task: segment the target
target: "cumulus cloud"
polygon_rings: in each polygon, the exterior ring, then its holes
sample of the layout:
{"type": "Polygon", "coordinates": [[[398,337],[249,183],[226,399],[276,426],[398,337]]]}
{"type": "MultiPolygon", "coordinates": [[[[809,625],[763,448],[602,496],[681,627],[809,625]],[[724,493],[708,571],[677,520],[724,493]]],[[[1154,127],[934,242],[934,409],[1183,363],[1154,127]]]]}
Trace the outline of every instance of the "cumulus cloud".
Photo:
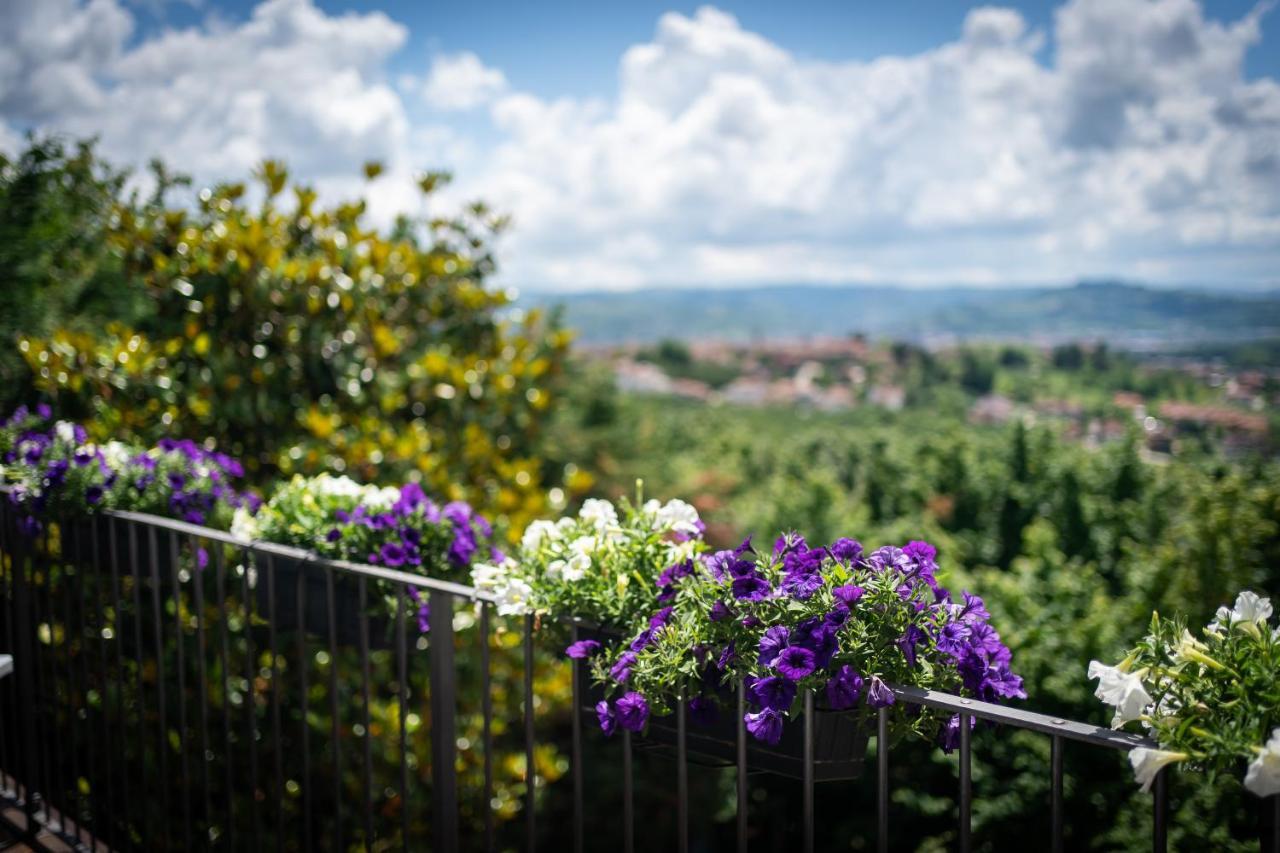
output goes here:
{"type": "MultiPolygon", "coordinates": [[[[1071,0],[1057,10],[1049,32],[1034,31],[1014,9],[974,8],[954,38],[922,53],[857,61],[819,61],[795,55],[716,8],[660,16],[653,37],[619,57],[617,90],[607,98],[536,97],[470,52],[442,55],[396,91],[385,82],[389,59],[408,38],[404,27],[379,13],[330,16],[306,0],[267,0],[244,23],[166,32],[131,45],[132,19],[116,0],[16,0],[0,8],[0,26],[17,35],[0,48],[0,114],[16,128],[33,125],[101,136],[107,153],[133,162],[155,153],[211,176],[241,175],[262,156],[284,156],[301,173],[336,191],[355,190],[358,162],[382,158],[394,177],[426,165],[457,165],[454,198],[483,197],[517,218],[503,255],[511,283],[571,288],[789,281],[947,283],[1033,282],[1112,274],[1176,281],[1280,284],[1280,83],[1243,76],[1244,54],[1259,44],[1262,5],[1235,23],[1209,21],[1195,0],[1071,0]],[[476,131],[480,108],[492,127],[476,131]]],[[[375,184],[375,208],[384,214],[413,203],[407,180],[375,184]]]]}
{"type": "Polygon", "coordinates": [[[1116,274],[1199,281],[1272,281],[1280,249],[1280,89],[1273,80],[1245,81],[1244,52],[1258,41],[1258,11],[1229,26],[1206,20],[1193,0],[1074,0],[1056,12],[1051,66],[1036,59],[1047,34],[1032,32],[1014,9],[973,9],[955,40],[918,55],[882,57],[870,62],[818,62],[794,56],[715,8],[661,17],[653,41],[631,48],[621,59],[619,92],[611,103],[537,99],[517,93],[498,100],[491,113],[507,137],[476,186],[513,207],[521,224],[510,254],[523,276],[565,287],[792,280],[957,282],[1058,281],[1077,275],[1116,274]]]}
{"type": "Polygon", "coordinates": [[[429,106],[442,110],[467,110],[489,102],[507,89],[507,79],[501,70],[488,67],[473,53],[463,52],[455,54],[437,56],[433,61],[429,72],[422,85],[421,94],[429,106]]]}
{"type": "Polygon", "coordinates": [[[298,174],[321,183],[356,173],[363,160],[382,159],[395,166],[404,160],[410,125],[399,96],[383,79],[385,62],[407,40],[407,29],[381,13],[328,16],[306,0],[266,0],[243,23],[168,30],[130,47],[134,18],[117,0],[24,0],[1,7],[0,26],[17,37],[0,48],[0,114],[14,124],[81,136],[98,136],[104,156],[133,165],[157,155],[202,179],[242,178],[265,157],[284,157],[298,174]]]}

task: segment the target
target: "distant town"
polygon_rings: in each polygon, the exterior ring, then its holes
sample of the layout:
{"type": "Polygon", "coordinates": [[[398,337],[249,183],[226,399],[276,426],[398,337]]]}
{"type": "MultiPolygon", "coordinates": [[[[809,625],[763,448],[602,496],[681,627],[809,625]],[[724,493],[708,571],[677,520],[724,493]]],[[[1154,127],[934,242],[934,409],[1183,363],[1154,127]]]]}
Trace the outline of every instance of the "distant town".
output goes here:
{"type": "Polygon", "coordinates": [[[1016,420],[1058,423],[1064,436],[1094,447],[1124,438],[1136,428],[1152,458],[1175,454],[1189,445],[1200,447],[1209,442],[1229,456],[1272,452],[1271,417],[1280,402],[1280,368],[1235,365],[1222,356],[1110,353],[1102,343],[1080,343],[1051,346],[974,344],[930,351],[906,343],[876,343],[857,337],[751,343],[665,341],[654,344],[585,347],[587,357],[610,364],[617,388],[624,393],[670,396],[715,405],[754,407],[789,406],[832,412],[868,407],[896,413],[937,398],[931,391],[947,385],[962,392],[968,422],[977,425],[998,425],[1016,420]]]}

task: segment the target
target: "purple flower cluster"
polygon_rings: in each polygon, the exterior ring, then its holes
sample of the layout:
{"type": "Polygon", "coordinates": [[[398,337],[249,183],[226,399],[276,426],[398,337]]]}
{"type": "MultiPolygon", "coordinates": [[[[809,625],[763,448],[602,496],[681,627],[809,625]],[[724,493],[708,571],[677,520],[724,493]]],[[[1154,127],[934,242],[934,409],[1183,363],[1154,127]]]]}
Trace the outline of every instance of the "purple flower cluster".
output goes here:
{"type": "MultiPolygon", "coordinates": [[[[440,506],[429,498],[419,484],[407,483],[401,487],[394,503],[375,507],[363,502],[349,509],[334,509],[332,526],[324,535],[321,550],[330,555],[365,561],[370,564],[428,574],[444,574],[468,570],[478,553],[499,562],[506,558],[501,551],[488,544],[493,532],[490,523],[465,502],[457,501],[440,506]]],[[[421,633],[428,633],[430,624],[430,605],[415,587],[409,587],[409,594],[421,633]]]]}
{"type": "Polygon", "coordinates": [[[7,477],[14,485],[9,498],[24,508],[24,529],[31,534],[41,529],[40,517],[50,511],[79,511],[107,506],[166,515],[197,524],[209,524],[217,514],[220,522],[227,522],[231,511],[244,506],[256,511],[257,497],[240,493],[233,483],[245,474],[241,464],[224,454],[210,451],[191,441],[164,439],[150,452],[129,451],[119,444],[109,460],[101,446],[90,444],[84,427],[67,423],[50,424],[51,412],[47,406],[39,406],[34,413],[22,406],[0,425],[0,455],[8,469],[7,477]]]}
{"type": "MultiPolygon", "coordinates": [[[[691,651],[703,687],[688,706],[699,717],[708,717],[733,670],[742,675],[749,708],[744,719],[747,730],[762,743],[777,744],[800,689],[814,689],[830,710],[850,709],[862,702],[873,709],[895,705],[895,692],[887,678],[916,684],[914,672],[927,684],[941,683],[985,701],[1025,697],[1021,678],[1011,671],[1009,651],[989,623],[990,615],[980,598],[965,591],[957,602],[937,580],[937,549],[920,540],[867,552],[855,539],[841,538],[827,547],[811,548],[800,535],[788,534],[778,538],[770,555],[758,556],[747,539],[737,548],[702,557],[701,564],[671,566],[658,581],[662,607],[608,665],[607,681],[625,690],[628,703],[645,702],[644,691],[668,690],[663,674],[644,669],[644,678],[634,678],[634,670],[676,610],[690,606],[703,622],[694,624],[691,651]],[[676,583],[690,576],[699,585],[692,596],[675,600],[676,583]],[[756,648],[745,661],[738,653],[744,634],[756,648]],[[845,630],[856,622],[857,632],[845,630]]],[[[629,727],[648,715],[623,715],[620,706],[604,702],[597,708],[603,728],[629,727]]],[[[602,651],[594,640],[571,645],[568,655],[581,659],[602,651]]],[[[954,720],[938,734],[946,749],[958,736],[958,721],[954,720]]]]}

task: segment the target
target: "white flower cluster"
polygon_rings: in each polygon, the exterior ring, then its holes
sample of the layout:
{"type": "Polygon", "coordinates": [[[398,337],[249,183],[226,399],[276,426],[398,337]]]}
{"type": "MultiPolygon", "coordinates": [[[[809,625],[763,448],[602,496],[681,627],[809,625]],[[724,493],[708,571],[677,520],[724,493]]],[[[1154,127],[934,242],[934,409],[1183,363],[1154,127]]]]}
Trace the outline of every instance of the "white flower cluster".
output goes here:
{"type": "Polygon", "coordinates": [[[498,614],[503,616],[522,615],[531,612],[532,587],[517,574],[518,564],[509,558],[499,563],[477,563],[473,565],[471,576],[473,586],[480,590],[494,593],[497,599],[496,607],[498,614]]]}
{"type": "MultiPolygon", "coordinates": [[[[1145,728],[1152,729],[1151,722],[1173,716],[1182,710],[1176,698],[1167,695],[1160,703],[1154,702],[1142,679],[1153,674],[1146,669],[1130,672],[1132,657],[1114,667],[1091,660],[1088,670],[1089,678],[1099,680],[1094,696],[1115,709],[1112,726],[1118,728],[1131,721],[1140,721],[1145,728]]],[[[1215,618],[1205,629],[1206,633],[1221,638],[1231,631],[1244,631],[1261,638],[1269,628],[1268,621],[1274,612],[1270,600],[1250,591],[1243,591],[1238,595],[1233,607],[1219,607],[1215,618]]],[[[1244,781],[1245,787],[1259,797],[1280,794],[1280,728],[1275,728],[1265,745],[1254,747],[1255,756],[1248,766],[1244,781]]],[[[1190,759],[1186,752],[1140,747],[1130,751],[1129,759],[1143,791],[1148,791],[1160,770],[1168,765],[1190,759]]],[[[1167,654],[1174,662],[1221,669],[1222,665],[1210,656],[1210,647],[1194,638],[1185,628],[1177,639],[1168,641],[1167,654]]],[[[1162,695],[1171,681],[1167,674],[1156,677],[1155,687],[1162,695]]],[[[1273,630],[1273,637],[1280,641],[1280,626],[1273,630]]]]}
{"type": "MultiPolygon", "coordinates": [[[[362,485],[346,476],[334,476],[324,473],[303,482],[308,492],[318,498],[331,498],[354,499],[356,503],[362,503],[373,509],[388,509],[399,499],[400,490],[395,486],[380,487],[373,485],[362,485]]],[[[300,478],[295,477],[295,485],[299,482],[300,478]]]]}

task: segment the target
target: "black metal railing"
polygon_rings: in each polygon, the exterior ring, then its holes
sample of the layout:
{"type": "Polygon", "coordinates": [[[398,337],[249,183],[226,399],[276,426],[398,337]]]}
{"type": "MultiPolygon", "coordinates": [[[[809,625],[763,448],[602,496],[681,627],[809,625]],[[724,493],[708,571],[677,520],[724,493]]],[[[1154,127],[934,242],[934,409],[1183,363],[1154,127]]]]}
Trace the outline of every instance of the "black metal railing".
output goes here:
{"type": "MultiPolygon", "coordinates": [[[[35,538],[19,531],[17,511],[0,499],[0,640],[15,659],[15,675],[0,682],[0,797],[23,812],[28,842],[41,827],[82,849],[485,849],[534,849],[539,841],[573,848],[636,848],[636,750],[653,745],[627,732],[595,755],[620,764],[621,803],[599,801],[616,793],[585,782],[583,714],[591,690],[575,660],[567,679],[549,688],[571,697],[566,774],[544,770],[536,721],[539,686],[565,663],[540,663],[534,617],[499,617],[492,597],[473,588],[374,566],[324,559],[295,548],[237,540],[229,534],[172,520],[122,512],[48,522],[35,538]],[[586,837],[587,807],[621,811],[620,838],[586,837]],[[539,803],[554,775],[569,776],[564,809],[539,803]],[[418,597],[429,603],[431,632],[420,635],[411,609],[418,597]]],[[[875,845],[887,852],[891,839],[889,715],[909,705],[960,714],[954,841],[961,851],[972,849],[972,719],[1046,735],[1051,741],[1043,845],[1064,850],[1064,754],[1068,741],[1118,751],[1146,744],[1142,738],[1060,718],[908,687],[897,687],[898,706],[875,711],[875,845]]],[[[801,723],[799,848],[812,851],[830,840],[817,838],[814,695],[807,693],[801,723]]],[[[690,850],[690,768],[699,749],[682,705],[674,716],[674,847],[690,850]]],[[[737,720],[724,766],[736,775],[736,817],[731,845],[745,851],[751,838],[752,749],[741,722],[745,699],[739,685],[737,720]]],[[[1161,773],[1152,796],[1152,848],[1165,850],[1169,822],[1167,782],[1161,773]]],[[[1279,851],[1275,797],[1267,802],[1262,848],[1279,851]]],[[[572,640],[585,627],[569,625],[572,640]]]]}

